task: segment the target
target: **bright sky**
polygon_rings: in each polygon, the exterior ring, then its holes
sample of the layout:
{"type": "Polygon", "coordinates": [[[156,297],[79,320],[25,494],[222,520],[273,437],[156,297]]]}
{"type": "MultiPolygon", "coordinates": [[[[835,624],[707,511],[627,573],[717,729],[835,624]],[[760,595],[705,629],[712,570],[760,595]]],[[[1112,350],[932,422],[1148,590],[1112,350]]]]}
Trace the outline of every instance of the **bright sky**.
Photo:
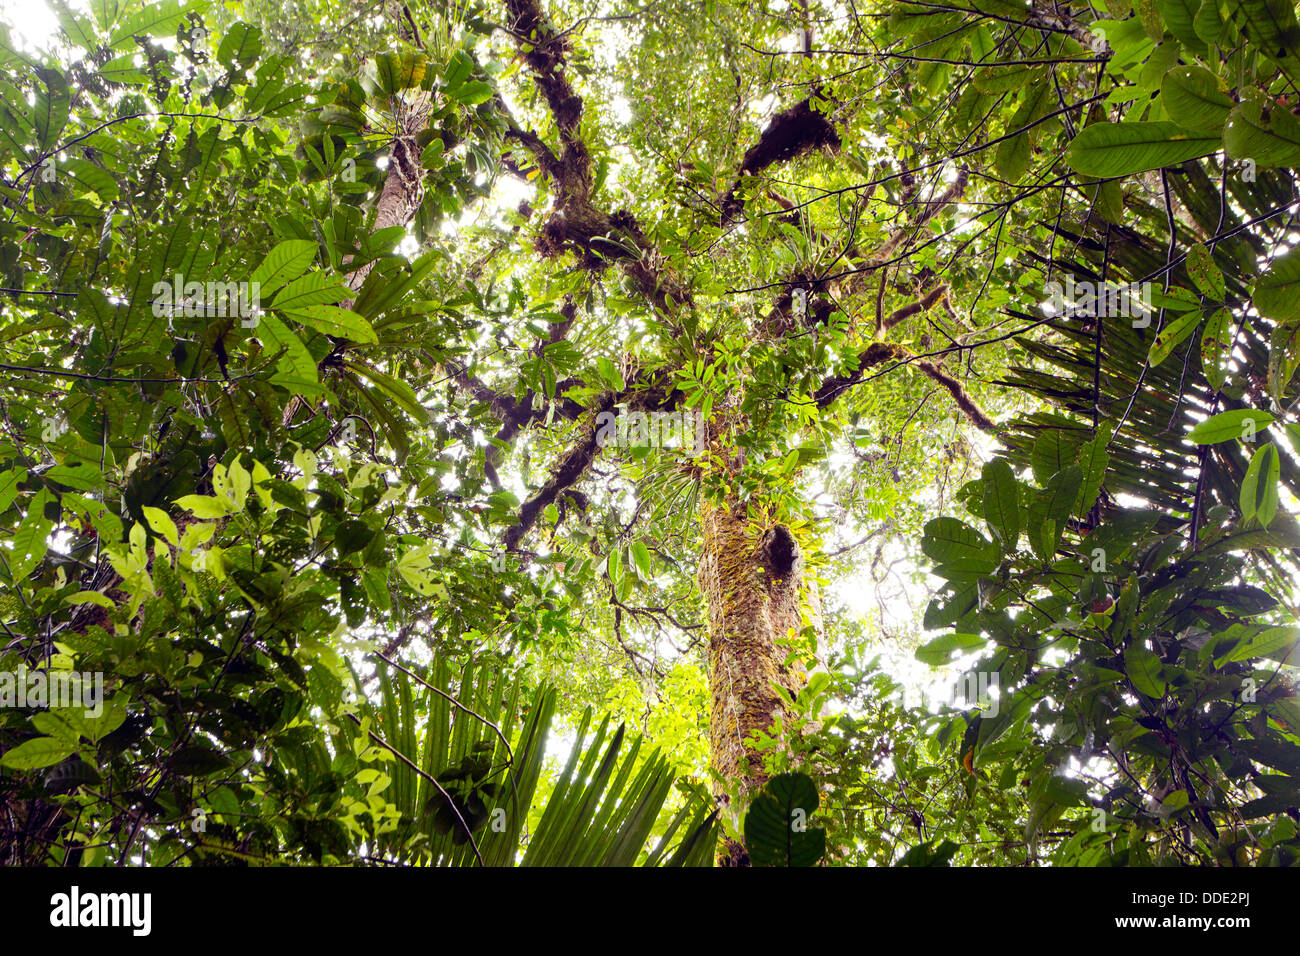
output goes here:
{"type": "MultiPolygon", "coordinates": [[[[21,49],[32,49],[45,45],[58,29],[57,17],[43,0],[0,0],[0,21],[8,25],[15,45],[21,49]]],[[[69,0],[69,6],[78,12],[87,9],[84,0],[69,0]]]]}

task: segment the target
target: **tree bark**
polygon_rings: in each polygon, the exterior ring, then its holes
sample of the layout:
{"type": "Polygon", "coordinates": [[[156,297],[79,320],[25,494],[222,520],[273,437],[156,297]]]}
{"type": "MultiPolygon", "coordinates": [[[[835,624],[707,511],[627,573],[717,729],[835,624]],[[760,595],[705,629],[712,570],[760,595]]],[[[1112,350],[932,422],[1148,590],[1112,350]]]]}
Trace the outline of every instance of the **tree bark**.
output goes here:
{"type": "MultiPolygon", "coordinates": [[[[721,507],[706,504],[702,510],[702,551],[698,581],[708,606],[711,709],[709,731],[715,795],[729,810],[732,821],[738,822],[751,794],[767,781],[763,760],[750,739],[755,731],[769,732],[777,719],[786,717],[788,708],[782,689],[795,697],[807,679],[800,664],[785,665],[790,650],[777,642],[800,632],[801,623],[802,558],[795,540],[783,525],[769,525],[745,513],[743,506],[731,501],[721,507]]],[[[747,866],[750,860],[742,844],[725,835],[719,847],[719,866],[747,866]]]]}

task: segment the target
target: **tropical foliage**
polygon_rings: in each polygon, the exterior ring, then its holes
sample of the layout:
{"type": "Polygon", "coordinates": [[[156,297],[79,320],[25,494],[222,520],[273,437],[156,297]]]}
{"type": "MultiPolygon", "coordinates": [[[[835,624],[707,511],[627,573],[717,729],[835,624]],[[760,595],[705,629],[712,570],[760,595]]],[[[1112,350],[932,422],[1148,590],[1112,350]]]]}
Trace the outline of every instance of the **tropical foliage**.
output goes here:
{"type": "Polygon", "coordinates": [[[507,0],[401,3],[382,0],[48,0],[48,34],[11,16],[0,43],[0,863],[38,865],[363,863],[381,865],[1294,865],[1300,852],[1300,709],[1295,698],[1300,527],[1300,256],[1294,251],[1300,138],[1300,27],[1290,0],[1109,0],[1103,8],[1005,0],[872,4],[507,0]],[[38,673],[46,692],[71,673],[102,700],[22,699],[38,673]],[[931,677],[974,688],[954,701],[919,706],[908,694],[931,677]]]}

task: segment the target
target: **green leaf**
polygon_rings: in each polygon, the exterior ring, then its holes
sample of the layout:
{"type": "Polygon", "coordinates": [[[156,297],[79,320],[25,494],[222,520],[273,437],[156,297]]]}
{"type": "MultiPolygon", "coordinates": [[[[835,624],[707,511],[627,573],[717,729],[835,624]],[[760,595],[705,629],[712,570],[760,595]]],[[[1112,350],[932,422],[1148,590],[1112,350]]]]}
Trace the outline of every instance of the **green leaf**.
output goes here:
{"type": "Polygon", "coordinates": [[[187,495],[178,499],[176,504],[192,513],[198,519],[210,519],[226,517],[230,512],[225,501],[216,497],[197,495],[187,495]]]}
{"type": "Polygon", "coordinates": [[[816,864],[826,852],[826,834],[824,829],[810,826],[809,820],[821,801],[811,777],[801,773],[786,773],[772,777],[762,792],[755,797],[745,817],[743,829],[746,849],[754,866],[810,867],[816,864]]]}
{"type": "Polygon", "coordinates": [[[1221,389],[1226,379],[1227,362],[1230,354],[1232,327],[1232,316],[1228,309],[1220,308],[1213,313],[1207,321],[1202,332],[1200,345],[1202,366],[1207,379],[1215,389],[1221,389]]]}
{"type": "Polygon", "coordinates": [[[1188,312],[1167,323],[1153,340],[1148,355],[1148,362],[1152,368],[1157,367],[1168,358],[1174,349],[1196,329],[1203,316],[1197,312],[1188,312]]]}
{"type": "Polygon", "coordinates": [[[348,519],[340,524],[335,536],[335,546],[341,556],[362,550],[370,541],[374,537],[375,531],[361,519],[348,519]]]}
{"type": "Polygon", "coordinates": [[[1253,304],[1260,314],[1279,322],[1291,322],[1300,321],[1300,247],[1295,247],[1274,259],[1267,272],[1256,281],[1252,297],[1253,304]]]}
{"type": "Polygon", "coordinates": [[[616,594],[621,590],[624,575],[622,559],[619,547],[611,547],[607,557],[606,570],[616,594]]]}
{"type": "Polygon", "coordinates": [[[98,41],[97,34],[93,23],[89,19],[78,17],[64,4],[52,4],[61,26],[72,44],[87,50],[94,49],[98,41]]]}
{"type": "Polygon", "coordinates": [[[1250,801],[1241,805],[1238,812],[1243,820],[1252,820],[1267,817],[1278,818],[1285,811],[1295,809],[1300,802],[1295,794],[1271,794],[1250,801]]]}
{"type": "Polygon", "coordinates": [[[987,645],[987,638],[977,634],[953,633],[943,634],[915,650],[915,657],[920,661],[932,667],[941,667],[951,662],[955,654],[959,655],[987,645]]]}
{"type": "Polygon", "coordinates": [[[637,541],[632,544],[630,551],[639,578],[644,581],[648,581],[651,576],[651,555],[649,550],[643,542],[637,541]]]}
{"type": "Polygon", "coordinates": [[[103,485],[104,481],[103,475],[97,466],[92,463],[83,461],[55,466],[45,473],[45,478],[72,489],[80,491],[93,490],[103,485]]]}
{"type": "Polygon", "coordinates": [[[1194,29],[1194,18],[1202,0],[1157,0],[1165,28],[1189,49],[1202,54],[1206,52],[1206,45],[1196,33],[1194,29]]]}
{"type": "Polygon", "coordinates": [[[995,458],[985,464],[982,471],[984,516],[989,526],[1002,543],[1003,549],[1009,552],[1015,549],[1020,531],[1018,485],[1011,468],[1005,459],[995,458]]]}
{"type": "Polygon", "coordinates": [[[1032,144],[1028,132],[1001,141],[996,147],[994,161],[998,174],[1004,179],[1010,182],[1016,182],[1024,176],[1030,164],[1032,153],[1032,144]]]}
{"type": "Polygon", "coordinates": [[[1076,513],[1081,517],[1087,514],[1096,502],[1106,473],[1109,461],[1107,449],[1114,427],[1112,423],[1102,423],[1098,428],[1096,436],[1080,449],[1078,460],[1082,475],[1080,495],[1076,502],[1076,513]]]}
{"type": "Polygon", "coordinates": [[[1045,489],[1036,495],[1030,508],[1029,523],[1026,529],[1035,552],[1040,558],[1049,559],[1056,553],[1061,534],[1073,512],[1075,504],[1079,499],[1083,483],[1083,471],[1078,465],[1070,465],[1050,478],[1045,489]]]}
{"type": "Polygon", "coordinates": [[[1291,625],[1265,628],[1247,640],[1241,642],[1225,654],[1216,658],[1216,666],[1221,666],[1225,663],[1263,658],[1268,658],[1286,661],[1300,639],[1300,627],[1291,625]]]}
{"type": "Polygon", "coordinates": [[[927,841],[910,848],[898,861],[895,865],[899,867],[910,867],[937,868],[950,866],[950,861],[959,848],[958,844],[948,840],[943,840],[936,845],[936,841],[927,841]]]}
{"type": "Polygon", "coordinates": [[[379,88],[387,98],[404,90],[420,87],[424,82],[428,65],[428,58],[423,53],[409,52],[403,54],[393,53],[383,54],[376,58],[373,69],[379,88]]]}
{"type": "Polygon", "coordinates": [[[76,742],[45,736],[28,740],[6,751],[0,758],[0,765],[21,771],[38,769],[54,765],[71,755],[76,749],[76,742]]]}
{"type": "Polygon", "coordinates": [[[1162,666],[1160,660],[1150,651],[1140,644],[1134,643],[1127,648],[1124,653],[1127,674],[1134,687],[1144,695],[1158,699],[1163,698],[1166,692],[1166,683],[1162,676],[1162,666]]]}
{"type": "Polygon", "coordinates": [[[463,104],[472,106],[482,103],[491,98],[493,92],[492,88],[488,83],[480,81],[472,81],[447,91],[447,95],[463,104]]]}
{"type": "Polygon", "coordinates": [[[1237,104],[1221,87],[1217,77],[1201,66],[1180,66],[1169,71],[1161,82],[1161,101],[1172,120],[1185,129],[1208,135],[1221,135],[1230,113],[1237,104]]]}
{"type": "Polygon", "coordinates": [[[96,591],[82,591],[68,596],[64,601],[70,605],[79,605],[89,603],[111,610],[117,606],[113,600],[103,593],[96,591]]]}
{"type": "Polygon", "coordinates": [[[284,314],[317,331],[364,344],[376,344],[378,339],[374,329],[368,321],[357,313],[332,305],[319,304],[298,308],[284,309],[284,314]]]}
{"type": "Polygon", "coordinates": [[[1186,263],[1189,274],[1199,290],[1205,295],[1220,303],[1226,298],[1226,287],[1222,272],[1214,262],[1211,252],[1205,245],[1199,243],[1189,247],[1186,263]]]}
{"type": "Polygon", "coordinates": [[[1219,42],[1223,37],[1225,30],[1225,24],[1220,13],[1218,0],[1203,0],[1193,19],[1193,27],[1196,34],[1208,46],[1219,42]]]}
{"type": "Polygon", "coordinates": [[[77,734],[69,724],[61,717],[49,711],[42,711],[32,716],[31,721],[34,728],[44,734],[75,744],[78,738],[77,734]]]}
{"type": "Polygon", "coordinates": [[[247,69],[259,59],[263,49],[261,28],[242,22],[236,22],[230,26],[217,51],[217,60],[229,69],[238,66],[243,69],[247,69]]]}
{"type": "Polygon", "coordinates": [[[1270,441],[1255,452],[1242,482],[1239,501],[1243,520],[1248,522],[1253,518],[1266,529],[1276,515],[1278,507],[1278,480],[1281,473],[1277,448],[1270,441]]]}
{"type": "Polygon", "coordinates": [[[625,383],[622,375],[613,361],[606,357],[601,356],[597,358],[597,372],[601,381],[614,391],[619,392],[625,390],[625,383]]]}
{"type": "Polygon", "coordinates": [[[54,145],[67,122],[70,102],[67,79],[60,71],[37,66],[33,71],[43,85],[36,90],[32,112],[37,140],[43,151],[54,145]]]}
{"type": "Polygon", "coordinates": [[[435,136],[421,152],[420,161],[421,166],[430,169],[439,169],[442,165],[446,148],[443,140],[439,137],[435,136]]]}
{"type": "Polygon", "coordinates": [[[1300,775],[1300,748],[1281,740],[1265,738],[1239,739],[1236,747],[1252,760],[1294,776],[1300,775]]]}
{"type": "Polygon", "coordinates": [[[1035,481],[1040,485],[1044,485],[1051,477],[1077,461],[1077,446],[1063,439],[1060,431],[1056,429],[1048,429],[1041,432],[1035,440],[1030,456],[1031,466],[1035,481]]]}
{"type": "Polygon", "coordinates": [[[71,711],[72,718],[80,733],[92,741],[97,742],[123,725],[127,716],[127,705],[124,696],[115,696],[103,702],[102,712],[97,716],[92,717],[82,711],[76,710],[71,711]]]}
{"type": "Polygon", "coordinates": [[[332,276],[323,272],[311,272],[288,283],[275,296],[272,307],[278,310],[291,310],[324,303],[336,303],[347,299],[352,295],[352,291],[332,276]]]}
{"type": "Polygon", "coordinates": [[[1269,394],[1281,401],[1300,363],[1300,320],[1292,320],[1280,323],[1273,329],[1270,337],[1268,377],[1269,394]]]}
{"type": "Polygon", "coordinates": [[[0,472],[0,514],[6,511],[17,496],[19,484],[27,479],[27,469],[19,468],[17,469],[10,469],[0,472]]]}
{"type": "Polygon", "coordinates": [[[1134,122],[1130,123],[1095,123],[1078,134],[1070,145],[1067,160],[1071,168],[1077,172],[1096,177],[1116,177],[1171,166],[1215,152],[1220,148],[1220,137],[1190,132],[1171,122],[1134,122]]]}
{"type": "Polygon", "coordinates": [[[932,520],[925,525],[921,546],[924,555],[939,563],[947,563],[963,559],[985,565],[989,571],[996,567],[999,556],[999,549],[978,531],[951,517],[941,517],[932,520]]]}
{"type": "Polygon", "coordinates": [[[167,513],[161,509],[155,507],[143,506],[142,511],[146,520],[153,531],[161,535],[172,547],[179,547],[178,529],[173,521],[167,513]]]}
{"type": "Polygon", "coordinates": [[[1164,25],[1158,0],[1133,0],[1133,7],[1144,30],[1151,39],[1157,41],[1161,40],[1164,35],[1164,25]]]}
{"type": "Polygon", "coordinates": [[[1209,445],[1232,440],[1253,438],[1254,434],[1266,428],[1273,423],[1274,419],[1270,412],[1253,409],[1239,409],[1220,413],[1200,423],[1189,432],[1188,438],[1196,444],[1209,445]]]}
{"type": "Polygon", "coordinates": [[[33,571],[43,558],[48,548],[48,537],[55,523],[45,515],[46,506],[56,500],[48,489],[42,488],[29,505],[26,515],[13,535],[11,551],[0,553],[8,561],[11,581],[16,583],[33,571]]]}
{"type": "Polygon", "coordinates": [[[71,157],[59,163],[58,174],[60,181],[70,184],[84,194],[93,193],[106,202],[115,202],[119,196],[119,187],[117,181],[105,170],[84,159],[71,157]]]}
{"type": "MultiPolygon", "coordinates": [[[[193,0],[184,4],[179,0],[161,0],[161,2],[147,4],[135,12],[128,15],[109,31],[109,45],[115,48],[133,44],[136,36],[169,37],[174,35],[188,13],[202,13],[209,5],[201,0],[193,0]]],[[[100,19],[101,26],[105,25],[104,19],[100,19]]]]}
{"type": "Polygon", "coordinates": [[[1004,67],[991,64],[978,70],[973,79],[973,84],[978,91],[988,94],[1001,93],[1029,87],[1047,80],[1046,67],[1037,65],[1017,65],[1004,67]]]}
{"type": "Polygon", "coordinates": [[[1228,0],[1229,15],[1240,22],[1243,35],[1258,49],[1271,58],[1286,62],[1289,68],[1295,68],[1295,59],[1300,49],[1300,33],[1292,0],[1228,0]]]}
{"type": "Polygon", "coordinates": [[[404,382],[374,368],[366,365],[357,364],[350,366],[356,373],[369,379],[381,390],[386,393],[404,410],[418,422],[428,422],[428,412],[420,403],[414,391],[404,382]]]}
{"type": "Polygon", "coordinates": [[[308,270],[319,249],[316,243],[308,240],[290,239],[277,244],[254,271],[248,281],[260,283],[260,295],[265,298],[308,270]]]}
{"type": "Polygon", "coordinates": [[[273,314],[265,313],[260,316],[255,331],[256,335],[271,352],[284,352],[278,363],[278,370],[272,381],[287,388],[293,393],[310,396],[319,394],[324,390],[320,387],[316,363],[300,338],[273,314]]]}
{"type": "Polygon", "coordinates": [[[1119,180],[1106,180],[1089,186],[1088,191],[1093,194],[1093,207],[1106,221],[1116,224],[1122,223],[1124,216],[1124,192],[1119,180]]]}
{"type": "Polygon", "coordinates": [[[1300,120],[1281,107],[1268,107],[1258,99],[1239,103],[1229,114],[1223,133],[1223,146],[1229,157],[1238,160],[1252,160],[1257,168],[1300,166],[1300,120]]]}

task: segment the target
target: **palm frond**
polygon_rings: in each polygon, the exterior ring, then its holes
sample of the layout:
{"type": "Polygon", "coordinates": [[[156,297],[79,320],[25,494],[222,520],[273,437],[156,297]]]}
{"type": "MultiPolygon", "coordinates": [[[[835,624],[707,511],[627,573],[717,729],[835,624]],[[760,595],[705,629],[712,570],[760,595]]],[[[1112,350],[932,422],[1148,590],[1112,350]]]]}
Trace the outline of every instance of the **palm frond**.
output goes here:
{"type": "Polygon", "coordinates": [[[684,805],[671,816],[657,845],[647,853],[647,844],[677,780],[669,764],[657,750],[642,757],[642,740],[604,717],[592,733],[592,710],[584,713],[566,760],[530,834],[526,829],[537,797],[556,711],[556,691],[547,685],[526,696],[520,678],[507,678],[500,670],[469,661],[456,672],[447,658],[437,658],[424,675],[380,663],[377,699],[362,704],[386,748],[401,755],[390,767],[391,783],[384,795],[397,809],[401,821],[379,849],[394,861],[437,866],[505,865],[554,866],[711,865],[719,824],[703,790],[689,792],[684,805]]]}

